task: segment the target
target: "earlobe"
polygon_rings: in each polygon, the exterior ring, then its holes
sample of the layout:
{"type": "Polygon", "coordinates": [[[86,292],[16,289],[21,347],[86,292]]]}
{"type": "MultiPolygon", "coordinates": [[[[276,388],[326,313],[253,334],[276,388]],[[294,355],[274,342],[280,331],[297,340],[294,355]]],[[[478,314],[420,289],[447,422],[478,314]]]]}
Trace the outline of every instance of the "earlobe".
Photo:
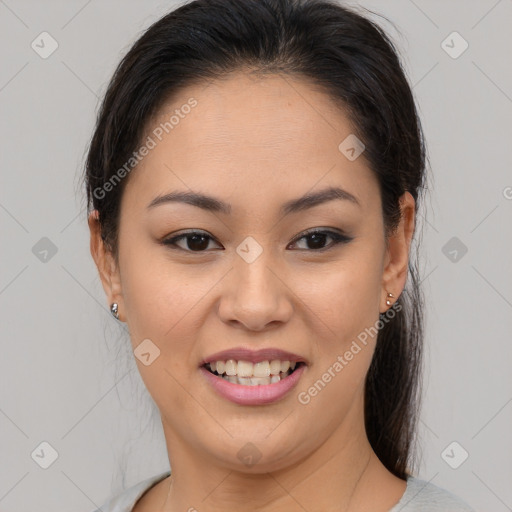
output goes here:
{"type": "Polygon", "coordinates": [[[90,232],[90,251],[97,267],[103,288],[107,297],[108,304],[110,309],[112,303],[118,304],[118,308],[122,301],[122,291],[119,273],[114,257],[111,252],[106,246],[101,236],[101,226],[99,220],[99,211],[93,210],[89,216],[88,221],[90,232]]]}
{"type": "Polygon", "coordinates": [[[381,313],[384,313],[396,300],[404,288],[408,272],[409,255],[412,238],[414,233],[415,219],[415,200],[409,192],[405,192],[400,198],[401,217],[398,225],[394,232],[388,237],[382,285],[381,313]]]}

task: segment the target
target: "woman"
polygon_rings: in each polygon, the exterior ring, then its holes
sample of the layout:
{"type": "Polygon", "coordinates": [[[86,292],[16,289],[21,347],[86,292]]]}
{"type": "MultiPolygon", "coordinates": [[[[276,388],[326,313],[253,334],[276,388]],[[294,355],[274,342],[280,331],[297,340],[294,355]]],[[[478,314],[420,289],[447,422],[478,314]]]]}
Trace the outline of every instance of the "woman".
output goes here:
{"type": "Polygon", "coordinates": [[[195,0],[176,9],[152,25],[123,58],[106,92],[88,154],[85,179],[90,213],[91,248],[113,316],[127,324],[140,375],[159,408],[171,470],[140,483],[100,508],[112,512],[259,510],[263,511],[351,511],[472,510],[450,492],[412,477],[412,451],[418,406],[422,332],[422,304],[416,269],[409,254],[427,165],[423,138],[414,100],[392,43],[376,24],[331,0],[195,0]]]}

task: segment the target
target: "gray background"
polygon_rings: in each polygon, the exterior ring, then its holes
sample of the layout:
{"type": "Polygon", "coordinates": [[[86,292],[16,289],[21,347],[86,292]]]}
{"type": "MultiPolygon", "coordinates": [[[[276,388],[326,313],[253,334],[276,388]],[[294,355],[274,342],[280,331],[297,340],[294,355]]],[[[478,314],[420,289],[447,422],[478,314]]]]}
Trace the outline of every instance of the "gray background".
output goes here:
{"type": "MultiPolygon", "coordinates": [[[[102,504],[111,495],[169,467],[156,410],[139,378],[123,325],[112,319],[90,253],[84,198],[80,184],[84,155],[92,130],[98,102],[117,63],[145,27],[176,5],[169,1],[0,1],[0,67],[1,149],[0,222],[1,229],[0,308],[2,335],[0,363],[0,511],[88,511],[102,504]],[[59,43],[56,51],[44,60],[30,45],[45,30],[59,43]],[[52,452],[40,442],[49,442],[59,456],[46,470],[41,467],[52,452]]],[[[501,512],[512,509],[512,384],[511,359],[512,295],[511,236],[512,200],[511,144],[512,74],[510,65],[512,0],[398,0],[359,2],[393,20],[401,35],[387,21],[376,18],[398,44],[419,105],[428,143],[433,176],[424,219],[422,277],[428,304],[426,350],[425,397],[421,425],[421,470],[419,476],[460,495],[477,510],[501,512]],[[470,44],[466,51],[454,59],[441,44],[455,30],[470,44]],[[462,464],[464,449],[470,455],[462,464]]],[[[462,41],[450,37],[444,45],[459,53],[462,41]]]]}

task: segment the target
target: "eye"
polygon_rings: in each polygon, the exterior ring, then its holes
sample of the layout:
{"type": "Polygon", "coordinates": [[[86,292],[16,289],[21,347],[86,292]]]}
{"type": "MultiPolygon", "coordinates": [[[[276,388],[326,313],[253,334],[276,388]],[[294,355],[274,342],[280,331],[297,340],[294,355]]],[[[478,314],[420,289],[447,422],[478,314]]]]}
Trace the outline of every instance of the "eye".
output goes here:
{"type": "Polygon", "coordinates": [[[204,232],[196,231],[189,231],[191,232],[184,233],[180,235],[163,240],[162,243],[167,246],[174,246],[180,249],[191,252],[204,252],[208,248],[209,242],[215,240],[210,236],[204,232]],[[177,243],[185,240],[184,247],[181,246],[177,243]]]}
{"type": "Polygon", "coordinates": [[[347,243],[352,240],[352,238],[337,232],[330,230],[324,230],[319,229],[308,232],[297,238],[295,243],[301,240],[307,240],[306,245],[310,246],[305,248],[317,251],[322,251],[333,247],[341,243],[347,243]],[[325,244],[327,238],[331,238],[333,240],[326,248],[325,244]]]}
{"type": "MultiPolygon", "coordinates": [[[[300,249],[313,250],[317,252],[327,250],[341,243],[347,243],[353,239],[336,231],[316,229],[303,234],[288,246],[296,244],[302,240],[306,240],[307,247],[298,248],[300,249]],[[330,238],[332,242],[326,246],[326,240],[330,238]]],[[[198,231],[190,231],[170,238],[164,239],[161,243],[172,248],[177,248],[189,252],[204,252],[208,249],[210,241],[215,241],[211,236],[204,232],[198,231]],[[183,242],[183,246],[179,244],[183,242]]]]}

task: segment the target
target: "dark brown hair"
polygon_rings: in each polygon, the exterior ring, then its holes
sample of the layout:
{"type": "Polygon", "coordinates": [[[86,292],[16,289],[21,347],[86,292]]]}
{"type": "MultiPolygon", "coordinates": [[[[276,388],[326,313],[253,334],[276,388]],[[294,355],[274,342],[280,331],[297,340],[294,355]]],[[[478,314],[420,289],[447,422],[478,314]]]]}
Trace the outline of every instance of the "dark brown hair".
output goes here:
{"type": "MultiPolygon", "coordinates": [[[[395,229],[401,217],[399,198],[406,190],[415,198],[417,211],[425,177],[426,151],[420,122],[411,90],[393,44],[383,30],[368,18],[332,0],[194,0],[175,9],[150,26],[134,44],[119,64],[111,80],[102,103],[86,160],[85,182],[88,209],[98,209],[103,240],[117,259],[118,229],[122,192],[127,180],[126,163],[141,144],[149,121],[172,96],[189,85],[214,80],[236,71],[250,69],[262,74],[277,73],[298,77],[320,86],[348,115],[356,135],[365,145],[364,156],[378,180],[382,202],[382,212],[387,235],[395,229]],[[112,179],[124,176],[118,183],[112,179]]],[[[401,309],[380,329],[374,356],[366,379],[365,398],[365,421],[368,438],[375,452],[385,466],[398,477],[405,478],[413,464],[411,453],[415,433],[420,397],[420,376],[423,332],[422,301],[416,262],[411,257],[406,288],[399,298],[401,309]]]]}

